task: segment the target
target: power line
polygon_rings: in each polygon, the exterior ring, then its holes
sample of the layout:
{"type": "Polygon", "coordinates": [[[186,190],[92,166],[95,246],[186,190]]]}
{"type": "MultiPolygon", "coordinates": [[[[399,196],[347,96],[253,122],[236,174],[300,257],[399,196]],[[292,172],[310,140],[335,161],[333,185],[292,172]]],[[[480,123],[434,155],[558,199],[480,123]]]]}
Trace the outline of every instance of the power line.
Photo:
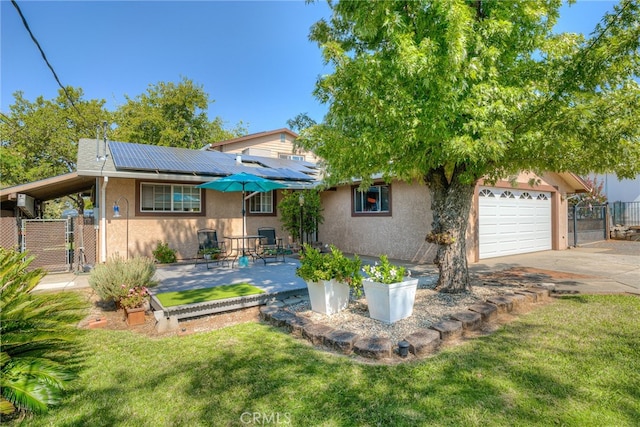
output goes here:
{"type": "Polygon", "coordinates": [[[18,13],[20,17],[25,28],[29,34],[32,40],[38,49],[43,59],[48,67],[52,73],[56,81],[73,107],[81,118],[86,122],[88,121],[82,114],[76,105],[66,88],[61,82],[56,72],[46,56],[44,51],[36,38],[31,30],[29,25],[27,21],[20,8],[15,0],[11,0],[11,2],[18,13]]]}

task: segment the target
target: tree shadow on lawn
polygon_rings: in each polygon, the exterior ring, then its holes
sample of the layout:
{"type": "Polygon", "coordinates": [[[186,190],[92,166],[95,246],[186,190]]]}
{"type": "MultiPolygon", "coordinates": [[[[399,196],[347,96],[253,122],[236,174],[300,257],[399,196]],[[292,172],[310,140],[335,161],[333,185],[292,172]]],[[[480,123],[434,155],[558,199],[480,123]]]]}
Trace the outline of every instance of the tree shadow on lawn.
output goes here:
{"type": "MultiPolygon", "coordinates": [[[[638,417],[638,407],[632,404],[640,398],[636,383],[619,383],[619,373],[595,385],[584,372],[590,369],[618,368],[600,360],[599,340],[605,338],[606,328],[590,327],[592,343],[582,341],[571,318],[562,324],[556,318],[563,313],[551,304],[525,316],[494,333],[443,351],[425,360],[393,366],[364,364],[347,357],[321,351],[268,325],[247,324],[207,333],[157,340],[136,337],[140,344],[134,348],[125,348],[131,340],[122,340],[102,346],[101,356],[93,359],[94,363],[122,356],[121,352],[129,352],[122,363],[111,370],[97,367],[84,375],[108,376],[78,390],[66,403],[59,425],[241,425],[255,413],[267,420],[277,416],[293,425],[424,425],[481,424],[498,425],[562,423],[574,424],[581,419],[593,422],[601,420],[631,423],[638,417]],[[612,403],[606,401],[605,393],[612,393],[618,398],[612,403]]],[[[629,372],[638,372],[638,361],[626,361],[629,372]]]]}

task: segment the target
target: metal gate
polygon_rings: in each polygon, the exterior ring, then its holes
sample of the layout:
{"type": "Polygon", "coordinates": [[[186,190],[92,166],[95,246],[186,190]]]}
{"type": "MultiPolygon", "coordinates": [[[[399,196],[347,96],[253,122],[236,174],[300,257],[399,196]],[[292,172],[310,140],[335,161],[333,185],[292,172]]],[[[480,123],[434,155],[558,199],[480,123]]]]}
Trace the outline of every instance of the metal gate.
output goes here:
{"type": "Polygon", "coordinates": [[[574,247],[578,245],[607,239],[607,205],[591,205],[589,206],[573,206],[573,208],[569,208],[568,234],[569,239],[568,243],[574,247]]]}
{"type": "Polygon", "coordinates": [[[19,239],[21,252],[28,250],[30,255],[35,257],[29,268],[41,268],[49,272],[73,271],[88,271],[96,262],[96,231],[94,226],[95,222],[93,217],[78,217],[65,219],[22,219],[19,239]]]}
{"type": "Polygon", "coordinates": [[[21,230],[21,252],[28,251],[30,255],[35,257],[34,261],[30,264],[30,268],[41,268],[49,272],[71,271],[72,256],[71,237],[72,231],[70,219],[23,219],[21,230]]]}

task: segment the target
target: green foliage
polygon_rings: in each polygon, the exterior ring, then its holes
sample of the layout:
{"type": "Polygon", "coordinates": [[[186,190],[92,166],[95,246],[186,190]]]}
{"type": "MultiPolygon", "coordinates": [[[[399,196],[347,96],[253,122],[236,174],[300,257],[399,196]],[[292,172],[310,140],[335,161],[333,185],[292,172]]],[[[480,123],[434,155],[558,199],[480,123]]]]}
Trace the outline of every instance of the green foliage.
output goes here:
{"type": "Polygon", "coordinates": [[[125,296],[130,288],[139,287],[153,287],[157,282],[153,280],[156,268],[154,262],[150,258],[144,257],[135,257],[126,261],[121,256],[113,255],[106,263],[96,265],[92,271],[88,280],[90,285],[103,300],[108,301],[118,301],[125,296]]]}
{"type": "Polygon", "coordinates": [[[403,282],[406,271],[405,267],[393,265],[389,261],[387,255],[380,255],[380,262],[376,261],[375,265],[364,265],[363,270],[369,277],[364,280],[369,280],[385,284],[389,284],[403,282]]]}
{"type": "Polygon", "coordinates": [[[209,121],[206,111],[212,101],[201,85],[197,85],[191,79],[183,78],[179,83],[167,82],[160,82],[154,85],[149,85],[147,92],[132,98],[126,97],[127,101],[124,105],[120,106],[115,113],[115,120],[118,126],[113,132],[113,139],[147,144],[198,149],[207,144],[235,137],[247,132],[240,123],[231,131],[223,129],[223,120],[217,116],[213,121],[209,121]]]}
{"type": "Polygon", "coordinates": [[[106,120],[110,120],[110,115],[104,108],[105,100],[83,100],[83,92],[81,88],[66,87],[76,106],[71,105],[61,88],[58,97],[52,100],[45,100],[41,95],[32,102],[24,98],[22,91],[14,93],[14,102],[9,108],[9,115],[0,115],[0,134],[2,140],[0,146],[0,186],[16,185],[74,171],[77,159],[77,144],[80,138],[96,138],[96,126],[106,120]]]}
{"type": "Polygon", "coordinates": [[[142,307],[143,304],[149,297],[148,289],[143,286],[136,286],[127,289],[124,284],[122,285],[126,292],[124,294],[119,300],[121,307],[128,309],[142,307]]]}
{"type": "Polygon", "coordinates": [[[170,248],[168,244],[158,240],[157,247],[152,252],[156,260],[160,263],[166,264],[171,263],[175,263],[177,259],[176,256],[176,250],[170,248]]]}
{"type": "Polygon", "coordinates": [[[356,254],[352,259],[347,257],[338,249],[332,245],[330,253],[323,253],[307,244],[305,244],[300,257],[300,266],[296,270],[296,274],[306,281],[315,282],[335,279],[340,282],[344,282],[357,292],[361,289],[363,277],[360,272],[362,262],[356,254]]]}
{"type": "Polygon", "coordinates": [[[319,192],[316,190],[308,190],[296,191],[284,190],[282,193],[282,199],[278,205],[278,209],[283,227],[296,241],[300,241],[300,228],[301,214],[303,219],[302,228],[303,235],[308,237],[316,232],[319,226],[323,221],[321,201],[319,192]],[[304,199],[301,212],[300,199],[301,195],[304,199]]]}
{"type": "Polygon", "coordinates": [[[432,228],[437,235],[450,235],[456,242],[439,246],[435,261],[440,270],[440,290],[466,289],[469,285],[464,237],[475,184],[479,178],[501,179],[524,170],[583,173],[614,171],[621,177],[632,177],[640,172],[640,89],[639,34],[640,8],[637,0],[623,0],[604,18],[589,38],[553,32],[562,2],[558,0],[543,2],[519,1],[462,1],[433,2],[425,1],[329,2],[333,17],[314,24],[309,38],[318,43],[333,72],[318,79],[314,95],[329,107],[323,122],[302,131],[296,143],[325,160],[327,184],[339,184],[360,176],[364,188],[380,173],[385,180],[422,181],[429,186],[434,214],[432,228]],[[462,280],[464,286],[454,286],[454,280],[462,280]]]}
{"type": "Polygon", "coordinates": [[[597,177],[587,177],[582,179],[584,179],[587,185],[591,188],[591,192],[585,193],[579,193],[574,197],[568,199],[570,206],[578,205],[584,207],[592,205],[604,205],[607,201],[607,196],[603,194],[604,180],[598,181],[597,177]]]}
{"type": "Polygon", "coordinates": [[[17,412],[46,412],[50,406],[58,403],[62,392],[75,376],[60,362],[70,355],[71,351],[75,350],[76,324],[84,315],[86,304],[78,294],[67,292],[51,294],[32,294],[31,292],[45,273],[39,269],[27,270],[33,258],[24,258],[25,254],[0,248],[0,414],[5,415],[17,412]]]}

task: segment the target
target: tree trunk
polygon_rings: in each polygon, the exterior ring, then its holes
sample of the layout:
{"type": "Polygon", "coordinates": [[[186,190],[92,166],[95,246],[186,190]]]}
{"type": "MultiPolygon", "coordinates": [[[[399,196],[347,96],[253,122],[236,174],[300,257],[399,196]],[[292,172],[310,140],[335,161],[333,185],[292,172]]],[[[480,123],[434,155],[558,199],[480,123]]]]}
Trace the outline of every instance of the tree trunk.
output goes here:
{"type": "Polygon", "coordinates": [[[439,279],[435,290],[448,293],[457,293],[471,291],[471,285],[468,270],[466,247],[466,233],[475,185],[461,183],[455,171],[448,182],[443,168],[424,177],[429,187],[432,199],[432,207],[433,217],[432,230],[427,237],[428,241],[439,245],[434,263],[439,267],[439,279]]]}

